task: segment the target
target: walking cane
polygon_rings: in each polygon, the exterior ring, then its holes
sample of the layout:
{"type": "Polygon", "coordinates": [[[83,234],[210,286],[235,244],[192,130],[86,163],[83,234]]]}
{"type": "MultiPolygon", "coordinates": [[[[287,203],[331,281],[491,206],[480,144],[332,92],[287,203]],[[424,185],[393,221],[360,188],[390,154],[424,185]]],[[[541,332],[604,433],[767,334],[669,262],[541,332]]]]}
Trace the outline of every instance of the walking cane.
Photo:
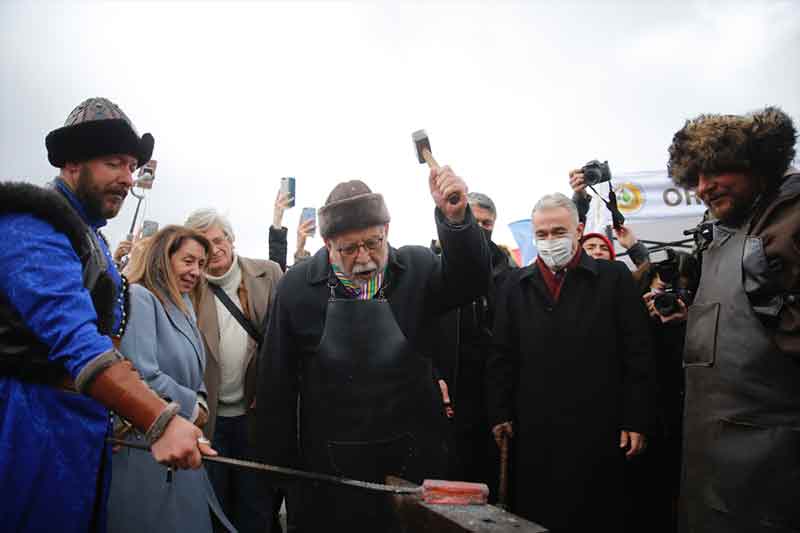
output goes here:
{"type": "Polygon", "coordinates": [[[497,507],[507,510],[509,509],[508,500],[508,475],[509,459],[508,455],[509,449],[509,436],[504,432],[501,437],[500,454],[500,469],[499,476],[498,499],[497,507]]]}

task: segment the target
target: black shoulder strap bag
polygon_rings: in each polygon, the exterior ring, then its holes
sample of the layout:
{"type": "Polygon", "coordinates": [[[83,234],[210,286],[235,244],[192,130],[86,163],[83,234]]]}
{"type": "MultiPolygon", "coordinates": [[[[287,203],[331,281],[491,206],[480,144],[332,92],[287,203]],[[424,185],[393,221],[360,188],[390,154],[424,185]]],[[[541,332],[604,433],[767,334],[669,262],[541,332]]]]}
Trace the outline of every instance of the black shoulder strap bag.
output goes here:
{"type": "MultiPolygon", "coordinates": [[[[230,313],[245,330],[256,343],[260,350],[263,339],[263,335],[253,323],[245,317],[241,310],[235,304],[221,287],[212,283],[207,283],[214,294],[222,303],[230,313]]],[[[266,323],[267,314],[264,321],[266,323]]]]}

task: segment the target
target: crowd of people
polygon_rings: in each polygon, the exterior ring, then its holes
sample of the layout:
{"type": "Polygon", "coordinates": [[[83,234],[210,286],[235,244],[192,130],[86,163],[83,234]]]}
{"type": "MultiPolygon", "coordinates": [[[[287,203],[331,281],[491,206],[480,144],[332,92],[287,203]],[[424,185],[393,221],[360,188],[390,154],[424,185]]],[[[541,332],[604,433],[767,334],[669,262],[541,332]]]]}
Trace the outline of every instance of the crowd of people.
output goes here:
{"type": "Polygon", "coordinates": [[[390,214],[382,196],[359,179],[336,184],[315,219],[300,223],[291,265],[283,216],[292,198],[278,192],[269,231],[268,259],[238,256],[231,222],[213,208],[201,209],[145,238],[122,242],[113,255],[99,229],[118,213],[132,184],[132,173],[152,157],[153,136],[139,134],[117,104],[94,97],[80,104],[46,139],[49,160],[61,173],[47,188],[18,183],[0,183],[0,486],[3,527],[11,531],[302,531],[402,531],[386,497],[266,476],[259,472],[201,461],[203,456],[225,456],[377,483],[391,474],[419,484],[424,478],[483,482],[511,511],[552,531],[767,532],[800,531],[800,172],[791,167],[797,134],[790,117],[775,107],[744,115],[699,115],[675,133],[669,152],[669,171],[674,182],[695,190],[709,208],[695,250],[647,249],[624,224],[599,233],[583,233],[589,202],[583,169],[568,172],[573,198],[555,192],[532,202],[532,226],[538,257],[523,267],[491,239],[498,209],[489,195],[473,192],[448,165],[431,169],[428,182],[438,237],[430,246],[390,246],[390,214]],[[317,228],[325,245],[312,255],[304,245],[317,228]],[[616,257],[615,239],[631,259],[634,271],[616,257]],[[500,477],[500,457],[509,454],[510,478],[500,477]]]}

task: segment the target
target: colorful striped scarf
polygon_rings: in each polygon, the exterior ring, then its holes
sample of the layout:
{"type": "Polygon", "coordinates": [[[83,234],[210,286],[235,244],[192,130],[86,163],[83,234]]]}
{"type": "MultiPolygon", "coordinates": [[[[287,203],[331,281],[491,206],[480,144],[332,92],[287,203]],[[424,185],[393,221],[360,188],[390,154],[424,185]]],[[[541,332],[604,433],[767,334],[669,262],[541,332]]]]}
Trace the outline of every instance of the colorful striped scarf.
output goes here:
{"type": "Polygon", "coordinates": [[[365,282],[360,282],[352,279],[339,269],[336,265],[332,264],[331,266],[334,273],[344,288],[347,295],[353,298],[363,300],[368,300],[374,298],[382,286],[385,272],[385,269],[365,282]]]}

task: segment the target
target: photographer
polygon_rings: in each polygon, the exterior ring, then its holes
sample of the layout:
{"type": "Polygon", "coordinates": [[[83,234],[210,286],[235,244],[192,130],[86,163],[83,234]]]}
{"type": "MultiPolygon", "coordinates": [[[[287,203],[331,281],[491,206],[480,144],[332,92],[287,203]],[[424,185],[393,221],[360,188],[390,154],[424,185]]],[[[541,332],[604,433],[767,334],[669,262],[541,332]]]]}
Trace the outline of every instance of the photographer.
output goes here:
{"type": "MultiPolygon", "coordinates": [[[[611,175],[607,162],[602,164],[597,161],[592,161],[578,169],[574,169],[569,172],[569,183],[574,193],[572,199],[578,210],[579,220],[582,224],[586,224],[586,216],[589,210],[591,200],[591,196],[586,190],[588,186],[610,181],[611,175]]],[[[634,232],[623,224],[624,220],[615,225],[613,231],[620,244],[627,250],[628,254],[635,266],[639,267],[648,261],[648,250],[646,246],[638,241],[634,232]]],[[[584,246],[585,251],[596,258],[615,259],[596,255],[584,246]]],[[[596,247],[601,248],[600,243],[596,243],[596,247]]],[[[613,251],[613,244],[608,248],[613,251]]]]}
{"type": "Polygon", "coordinates": [[[681,429],[684,391],[682,357],[688,312],[698,280],[699,272],[696,258],[685,252],[666,249],[652,252],[651,261],[642,266],[636,273],[650,317],[649,328],[656,358],[656,423],[651,436],[647,453],[635,458],[626,465],[627,486],[637,487],[630,495],[629,523],[648,524],[647,531],[675,533],[677,527],[676,510],[680,479],[681,449],[681,429]]]}

